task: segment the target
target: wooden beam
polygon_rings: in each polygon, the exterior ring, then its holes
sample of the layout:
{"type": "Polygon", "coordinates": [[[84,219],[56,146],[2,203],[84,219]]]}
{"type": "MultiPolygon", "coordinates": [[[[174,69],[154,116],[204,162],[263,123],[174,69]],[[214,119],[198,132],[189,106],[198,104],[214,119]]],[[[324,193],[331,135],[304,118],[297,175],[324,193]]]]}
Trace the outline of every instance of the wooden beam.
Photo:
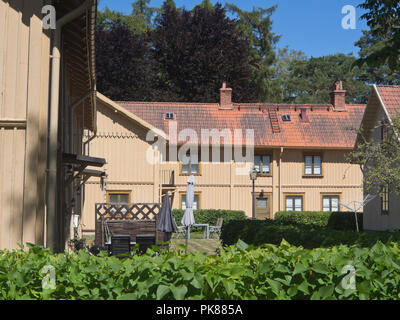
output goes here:
{"type": "Polygon", "coordinates": [[[9,119],[5,118],[7,119],[0,119],[0,127],[5,128],[14,128],[25,129],[27,124],[27,121],[24,119],[9,119]]]}

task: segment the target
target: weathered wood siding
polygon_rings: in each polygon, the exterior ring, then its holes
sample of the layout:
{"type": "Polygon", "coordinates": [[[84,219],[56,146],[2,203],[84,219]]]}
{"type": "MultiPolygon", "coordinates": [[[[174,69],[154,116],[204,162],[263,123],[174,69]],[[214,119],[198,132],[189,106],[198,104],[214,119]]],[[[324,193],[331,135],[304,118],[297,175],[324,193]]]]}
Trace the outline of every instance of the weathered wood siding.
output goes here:
{"type": "Polygon", "coordinates": [[[47,1],[0,0],[0,202],[1,206],[0,219],[0,248],[16,248],[18,243],[24,243],[29,242],[43,244],[44,202],[44,186],[46,157],[49,67],[49,49],[50,43],[48,35],[42,30],[41,11],[47,1]]]}

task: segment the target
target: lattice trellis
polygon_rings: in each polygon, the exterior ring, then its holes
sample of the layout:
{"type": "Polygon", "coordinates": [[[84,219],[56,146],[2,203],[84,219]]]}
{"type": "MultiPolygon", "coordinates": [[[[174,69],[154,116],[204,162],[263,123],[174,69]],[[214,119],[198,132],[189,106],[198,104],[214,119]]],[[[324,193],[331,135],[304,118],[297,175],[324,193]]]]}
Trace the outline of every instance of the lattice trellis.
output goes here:
{"type": "Polygon", "coordinates": [[[161,208],[161,204],[123,204],[104,203],[100,204],[96,204],[96,220],[154,220],[159,213],[161,208]]]}

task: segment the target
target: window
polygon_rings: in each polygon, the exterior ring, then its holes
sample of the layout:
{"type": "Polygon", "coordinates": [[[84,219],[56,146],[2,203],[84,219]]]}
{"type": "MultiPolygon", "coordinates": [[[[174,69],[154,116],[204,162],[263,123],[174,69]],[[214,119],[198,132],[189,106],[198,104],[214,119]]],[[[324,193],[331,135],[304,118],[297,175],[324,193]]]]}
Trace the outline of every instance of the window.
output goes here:
{"type": "Polygon", "coordinates": [[[167,120],[174,119],[174,113],[172,113],[168,112],[167,114],[166,112],[165,119],[167,120]]]}
{"type": "Polygon", "coordinates": [[[322,157],[318,155],[309,155],[305,156],[305,175],[322,175],[322,157]]]}
{"type": "Polygon", "coordinates": [[[181,164],[181,174],[184,175],[199,175],[200,173],[199,160],[198,162],[199,156],[200,155],[197,155],[197,159],[195,160],[190,156],[190,152],[188,152],[186,156],[189,161],[185,164],[183,161],[181,164]]]}
{"type": "Polygon", "coordinates": [[[271,156],[267,155],[263,156],[259,155],[255,155],[257,156],[254,156],[254,167],[257,172],[258,173],[262,175],[264,174],[267,175],[271,174],[271,156]]]}
{"type": "Polygon", "coordinates": [[[381,214],[384,215],[388,215],[389,213],[389,188],[386,186],[381,189],[380,197],[381,203],[381,214]]]}
{"type": "MultiPolygon", "coordinates": [[[[193,210],[198,210],[200,209],[199,205],[200,195],[198,194],[196,194],[194,195],[193,210]]],[[[185,210],[186,208],[186,194],[181,194],[181,209],[185,210]]]]}
{"type": "Polygon", "coordinates": [[[120,204],[127,204],[131,202],[130,197],[131,199],[131,193],[129,192],[115,192],[109,191],[111,192],[107,192],[108,201],[109,203],[120,204]]]}
{"type": "Polygon", "coordinates": [[[323,206],[322,210],[325,212],[338,212],[339,210],[339,195],[324,195],[322,198],[322,206],[323,206]]]}
{"type": "MultiPolygon", "coordinates": [[[[124,204],[128,204],[131,203],[131,192],[129,191],[108,191],[107,194],[108,203],[111,203],[116,206],[110,209],[112,213],[118,212],[116,208],[121,208],[124,204]]],[[[127,208],[122,208],[121,211],[124,215],[127,211],[127,208]]]]}
{"type": "Polygon", "coordinates": [[[303,196],[299,195],[300,196],[294,195],[296,196],[286,196],[286,211],[295,211],[299,212],[303,211],[303,196]]]}
{"type": "Polygon", "coordinates": [[[388,128],[386,123],[383,123],[381,127],[381,140],[384,141],[388,138],[388,128]]]}

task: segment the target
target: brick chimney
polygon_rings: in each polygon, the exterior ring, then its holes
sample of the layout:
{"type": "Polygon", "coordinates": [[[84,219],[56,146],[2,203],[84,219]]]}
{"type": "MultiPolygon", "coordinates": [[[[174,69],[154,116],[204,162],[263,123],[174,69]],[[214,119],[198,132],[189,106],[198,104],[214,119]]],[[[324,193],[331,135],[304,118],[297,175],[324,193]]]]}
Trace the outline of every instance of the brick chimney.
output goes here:
{"type": "Polygon", "coordinates": [[[340,112],[344,112],[347,111],[346,108],[346,104],[345,100],[346,90],[343,90],[343,85],[342,81],[337,81],[335,84],[333,93],[332,91],[331,94],[331,104],[333,105],[334,111],[340,112]]]}
{"type": "Polygon", "coordinates": [[[226,82],[224,82],[222,87],[220,90],[220,104],[219,109],[221,109],[228,110],[233,109],[232,98],[232,89],[226,87],[226,82]]]}

